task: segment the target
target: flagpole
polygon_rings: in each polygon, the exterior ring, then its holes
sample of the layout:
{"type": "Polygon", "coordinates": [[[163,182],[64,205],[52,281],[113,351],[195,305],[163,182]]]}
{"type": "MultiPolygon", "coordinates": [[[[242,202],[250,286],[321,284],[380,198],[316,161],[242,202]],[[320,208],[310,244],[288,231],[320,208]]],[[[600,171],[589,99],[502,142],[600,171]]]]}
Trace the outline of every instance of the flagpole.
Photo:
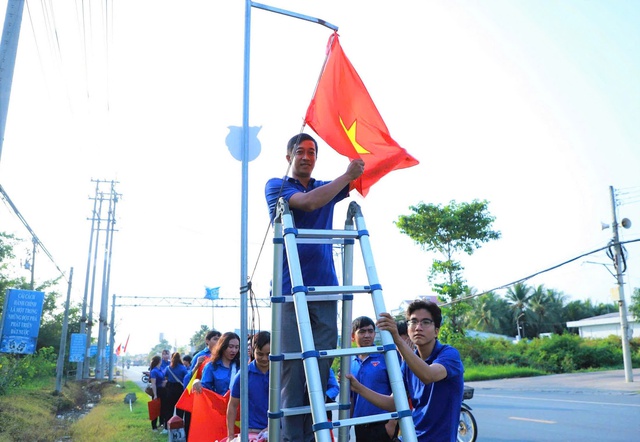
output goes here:
{"type": "MultiPolygon", "coordinates": [[[[250,64],[251,8],[253,7],[320,24],[337,32],[337,27],[320,19],[276,8],[246,0],[245,6],[244,63],[243,86],[243,103],[241,156],[242,160],[241,211],[241,252],[240,275],[240,308],[241,312],[240,331],[240,361],[241,367],[247,367],[248,363],[248,333],[247,329],[248,319],[248,294],[250,287],[248,279],[247,260],[248,189],[248,171],[250,130],[249,125],[249,90],[250,64]]],[[[248,416],[248,379],[247,370],[240,370],[240,416],[248,416]]],[[[240,424],[241,442],[248,442],[248,419],[241,419],[240,424]]]]}

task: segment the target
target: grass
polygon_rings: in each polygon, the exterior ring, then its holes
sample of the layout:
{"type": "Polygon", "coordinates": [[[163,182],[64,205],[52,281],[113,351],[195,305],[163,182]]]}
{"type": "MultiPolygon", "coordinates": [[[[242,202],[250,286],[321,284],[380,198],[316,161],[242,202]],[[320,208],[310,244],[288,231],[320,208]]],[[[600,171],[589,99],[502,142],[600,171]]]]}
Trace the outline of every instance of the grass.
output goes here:
{"type": "Polygon", "coordinates": [[[541,370],[525,367],[518,367],[514,365],[493,366],[485,365],[481,365],[479,366],[475,366],[465,367],[465,371],[464,375],[465,381],[476,381],[511,378],[526,377],[539,376],[549,374],[541,370]]]}
{"type": "Polygon", "coordinates": [[[72,425],[70,433],[73,439],[79,441],[124,442],[132,441],[143,442],[166,441],[168,437],[157,432],[152,432],[148,414],[147,404],[150,398],[133,381],[125,381],[124,384],[106,384],[102,391],[102,398],[99,404],[86,416],[72,425]],[[137,400],[131,404],[131,409],[128,403],[124,403],[124,398],[129,393],[136,393],[137,400]]]}
{"type": "Polygon", "coordinates": [[[24,386],[8,395],[0,396],[0,438],[0,442],[19,441],[55,441],[64,436],[66,431],[64,423],[55,417],[62,410],[71,410],[75,405],[76,389],[64,387],[60,395],[54,394],[55,380],[51,379],[45,381],[33,382],[24,386]]]}

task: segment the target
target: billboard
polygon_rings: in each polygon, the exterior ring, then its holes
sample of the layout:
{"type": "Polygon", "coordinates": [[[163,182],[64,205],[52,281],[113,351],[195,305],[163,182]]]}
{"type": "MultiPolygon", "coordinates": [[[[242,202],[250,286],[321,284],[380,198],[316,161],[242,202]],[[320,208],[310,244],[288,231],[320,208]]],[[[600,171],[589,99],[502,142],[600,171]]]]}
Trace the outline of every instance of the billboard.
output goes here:
{"type": "Polygon", "coordinates": [[[34,354],[38,337],[44,297],[44,293],[37,291],[13,289],[7,289],[2,317],[0,339],[0,352],[19,354],[34,354]]]}

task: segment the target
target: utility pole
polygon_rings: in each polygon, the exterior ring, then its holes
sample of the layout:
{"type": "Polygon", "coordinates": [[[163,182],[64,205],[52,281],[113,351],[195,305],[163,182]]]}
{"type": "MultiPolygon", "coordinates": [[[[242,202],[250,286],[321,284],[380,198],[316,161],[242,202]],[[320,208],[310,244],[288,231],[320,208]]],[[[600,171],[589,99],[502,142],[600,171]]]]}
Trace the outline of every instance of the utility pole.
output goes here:
{"type": "MultiPolygon", "coordinates": [[[[92,198],[94,199],[91,221],[91,230],[87,263],[85,279],[84,293],[82,307],[82,311],[80,321],[80,334],[86,334],[87,318],[87,305],[89,289],[89,285],[92,257],[93,244],[95,229],[97,201],[97,195],[99,191],[99,181],[96,180],[96,187],[95,192],[96,198],[92,198]]],[[[88,354],[86,350],[83,360],[77,363],[76,380],[81,380],[83,377],[85,360],[88,368],[88,354]]]]}
{"type": "Polygon", "coordinates": [[[63,324],[60,343],[60,348],[57,362],[56,383],[55,391],[59,394],[61,392],[62,384],[62,379],[64,371],[64,362],[66,355],[66,345],[68,329],[68,323],[70,299],[73,276],[73,267],[71,267],[69,277],[68,288],[64,314],[63,324]]]}
{"type": "MultiPolygon", "coordinates": [[[[629,330],[626,303],[624,293],[624,286],[622,265],[622,252],[619,240],[618,226],[616,210],[616,200],[614,187],[610,185],[610,190],[612,206],[613,223],[612,227],[614,235],[613,239],[614,251],[614,262],[618,287],[618,301],[621,324],[622,345],[625,376],[625,382],[633,382],[633,377],[632,364],[629,340],[629,330]]],[[[624,219],[622,223],[623,227],[628,227],[630,224],[628,220],[624,219]],[[625,220],[629,223],[625,225],[625,220]]]]}

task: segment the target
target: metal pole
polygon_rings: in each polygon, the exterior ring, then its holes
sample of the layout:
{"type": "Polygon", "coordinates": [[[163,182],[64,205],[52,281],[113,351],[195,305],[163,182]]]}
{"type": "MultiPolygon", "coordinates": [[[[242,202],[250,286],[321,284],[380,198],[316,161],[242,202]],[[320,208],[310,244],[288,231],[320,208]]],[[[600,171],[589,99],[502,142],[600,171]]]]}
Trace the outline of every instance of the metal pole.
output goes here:
{"type": "Polygon", "coordinates": [[[0,157],[1,157],[11,89],[16,57],[25,0],[8,0],[5,16],[2,38],[0,41],[0,157]]]}
{"type": "Polygon", "coordinates": [[[104,251],[101,301],[99,317],[98,340],[96,370],[96,379],[104,379],[104,371],[106,364],[106,338],[107,324],[108,302],[108,291],[107,275],[109,251],[111,247],[111,240],[110,231],[113,220],[113,196],[110,192],[107,226],[106,230],[104,251]]]}
{"type": "Polygon", "coordinates": [[[73,275],[73,266],[70,270],[67,295],[61,336],[59,353],[57,362],[56,385],[55,391],[60,394],[62,383],[62,378],[64,370],[64,363],[66,350],[66,346],[68,326],[68,322],[70,299],[73,275]]]}
{"type": "MultiPolygon", "coordinates": [[[[96,181],[96,186],[93,209],[92,211],[90,239],[86,270],[84,292],[80,322],[80,334],[86,334],[87,312],[87,307],[89,284],[91,265],[91,261],[93,246],[93,241],[95,229],[96,214],[97,196],[99,189],[99,181],[96,181]]],[[[87,356],[85,351],[85,358],[77,363],[76,380],[81,380],[83,376],[84,364],[84,360],[87,356]]]]}
{"type": "Polygon", "coordinates": [[[629,340],[629,330],[624,292],[624,283],[621,265],[621,247],[619,241],[618,226],[616,210],[616,205],[615,192],[613,186],[610,186],[610,190],[612,206],[613,223],[612,225],[614,236],[613,240],[615,252],[614,262],[616,271],[616,275],[618,287],[618,301],[621,325],[621,332],[624,369],[626,382],[633,382],[633,378],[632,363],[629,340]]]}
{"type": "Polygon", "coordinates": [[[32,253],[31,267],[30,269],[31,275],[30,284],[30,290],[34,291],[34,275],[35,261],[35,257],[37,249],[36,247],[37,245],[37,240],[35,236],[33,236],[32,239],[33,244],[32,253]]]}
{"type": "MultiPolygon", "coordinates": [[[[86,344],[85,364],[84,367],[83,374],[85,378],[89,378],[89,357],[93,324],[93,307],[96,276],[98,247],[95,247],[94,254],[90,298],[86,344]]],[[[98,217],[98,221],[96,233],[96,246],[99,241],[103,196],[101,193],[100,195],[98,217]]]]}
{"type": "MultiPolygon", "coordinates": [[[[248,416],[248,370],[245,369],[248,364],[247,342],[248,338],[247,326],[248,322],[247,278],[248,274],[247,267],[247,246],[248,200],[248,168],[249,146],[249,95],[251,10],[252,4],[251,0],[246,0],[245,7],[245,27],[243,89],[242,143],[242,161],[241,210],[241,252],[240,275],[240,309],[241,313],[240,332],[240,363],[242,368],[240,382],[240,416],[248,416]]],[[[248,419],[241,419],[240,426],[241,442],[248,442],[248,419]]]]}
{"type": "Polygon", "coordinates": [[[108,380],[111,381],[113,380],[114,362],[115,357],[114,356],[115,334],[114,324],[115,322],[115,293],[112,297],[111,321],[110,332],[110,347],[108,369],[108,380]]]}

